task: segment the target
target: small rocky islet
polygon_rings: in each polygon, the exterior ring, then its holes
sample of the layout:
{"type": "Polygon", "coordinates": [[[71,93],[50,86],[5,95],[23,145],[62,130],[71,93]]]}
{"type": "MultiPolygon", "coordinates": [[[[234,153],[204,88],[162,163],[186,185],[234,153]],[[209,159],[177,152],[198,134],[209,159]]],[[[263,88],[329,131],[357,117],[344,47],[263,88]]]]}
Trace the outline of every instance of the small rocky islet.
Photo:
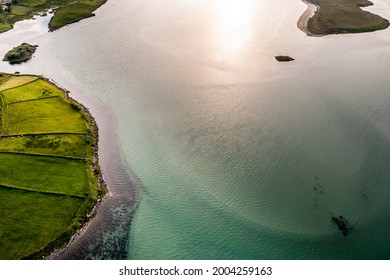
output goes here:
{"type": "Polygon", "coordinates": [[[31,45],[27,43],[24,43],[14,48],[6,53],[3,59],[3,61],[7,61],[11,64],[15,64],[27,61],[30,59],[35,52],[38,45],[31,45]]]}

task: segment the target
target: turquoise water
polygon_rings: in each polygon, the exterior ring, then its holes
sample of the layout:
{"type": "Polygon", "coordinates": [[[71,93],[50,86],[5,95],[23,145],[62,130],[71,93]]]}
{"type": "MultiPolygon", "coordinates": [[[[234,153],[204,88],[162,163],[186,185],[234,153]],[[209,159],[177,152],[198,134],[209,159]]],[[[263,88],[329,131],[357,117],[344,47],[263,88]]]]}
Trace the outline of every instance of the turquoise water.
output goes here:
{"type": "MultiPolygon", "coordinates": [[[[270,1],[239,0],[133,1],[112,0],[96,12],[97,16],[53,33],[37,32],[29,37],[40,46],[33,60],[20,66],[0,65],[4,70],[44,74],[70,90],[73,96],[90,108],[105,136],[101,138],[103,170],[112,187],[112,203],[106,203],[97,219],[102,226],[99,230],[87,230],[68,257],[79,258],[181,259],[387,259],[390,255],[388,236],[390,232],[390,100],[389,91],[390,35],[388,30],[372,33],[313,38],[307,36],[296,27],[296,22],[307,6],[297,0],[270,1]],[[332,221],[332,215],[344,216],[351,228],[348,236],[344,236],[332,221]],[[288,64],[276,63],[274,55],[288,54],[297,60],[288,64]]],[[[384,1],[375,1],[374,11],[390,19],[390,6],[384,1]]],[[[15,44],[22,38],[16,31],[2,37],[15,44]]]]}

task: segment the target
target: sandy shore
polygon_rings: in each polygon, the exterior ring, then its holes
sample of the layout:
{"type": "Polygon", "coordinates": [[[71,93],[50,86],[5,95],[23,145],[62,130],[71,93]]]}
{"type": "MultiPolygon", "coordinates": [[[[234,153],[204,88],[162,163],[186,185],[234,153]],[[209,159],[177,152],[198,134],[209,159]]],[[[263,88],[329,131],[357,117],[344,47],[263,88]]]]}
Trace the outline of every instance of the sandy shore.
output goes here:
{"type": "Polygon", "coordinates": [[[304,32],[309,36],[319,36],[309,32],[307,29],[308,20],[312,17],[313,17],[316,11],[318,10],[319,6],[317,6],[305,0],[301,0],[308,6],[307,8],[303,14],[302,14],[297,23],[298,28],[304,32]]]}

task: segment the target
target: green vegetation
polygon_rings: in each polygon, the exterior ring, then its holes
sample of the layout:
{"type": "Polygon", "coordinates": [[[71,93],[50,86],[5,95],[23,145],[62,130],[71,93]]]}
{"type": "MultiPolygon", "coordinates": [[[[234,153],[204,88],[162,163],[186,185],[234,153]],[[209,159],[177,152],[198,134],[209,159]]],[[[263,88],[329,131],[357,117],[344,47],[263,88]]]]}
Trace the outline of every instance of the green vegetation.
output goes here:
{"type": "Polygon", "coordinates": [[[34,99],[38,99],[42,98],[63,96],[63,92],[58,88],[53,85],[48,83],[42,79],[38,79],[33,76],[14,76],[6,82],[11,83],[16,83],[16,86],[11,84],[8,84],[8,90],[3,89],[3,94],[8,104],[34,99]],[[22,87],[17,87],[17,84],[21,83],[26,84],[22,87]],[[40,88],[40,91],[36,91],[35,88],[40,88]]]}
{"type": "Polygon", "coordinates": [[[8,122],[5,127],[5,132],[11,135],[26,134],[42,134],[47,132],[54,133],[82,133],[86,129],[83,117],[77,109],[71,106],[67,101],[60,97],[56,97],[54,98],[42,98],[29,101],[8,104],[8,122]]]}
{"type": "Polygon", "coordinates": [[[275,59],[280,62],[287,62],[292,61],[295,59],[289,56],[281,55],[278,56],[275,56],[275,59]]]}
{"type": "Polygon", "coordinates": [[[35,154],[48,154],[78,158],[92,157],[92,150],[86,145],[86,135],[81,133],[82,134],[60,134],[38,135],[26,135],[23,137],[4,137],[0,142],[0,152],[11,152],[35,154]]]}
{"type": "Polygon", "coordinates": [[[0,12],[0,33],[4,32],[12,28],[13,24],[19,21],[33,17],[36,13],[44,13],[50,9],[54,9],[54,14],[49,24],[49,29],[52,31],[72,23],[82,20],[82,19],[94,16],[93,11],[95,10],[106,2],[106,0],[16,0],[18,1],[13,1],[9,4],[0,4],[6,6],[5,11],[0,12]]]}
{"type": "Polygon", "coordinates": [[[0,33],[6,32],[7,31],[11,29],[12,29],[12,25],[7,23],[1,22],[0,23],[0,33]]]}
{"type": "Polygon", "coordinates": [[[89,213],[99,197],[104,193],[100,170],[97,164],[96,153],[97,130],[93,120],[83,107],[67,97],[66,93],[40,77],[25,75],[20,76],[0,73],[0,163],[0,208],[2,212],[0,219],[0,259],[40,258],[56,248],[64,245],[82,224],[86,222],[89,213]]]}
{"type": "Polygon", "coordinates": [[[14,5],[11,10],[10,13],[14,15],[28,15],[33,9],[29,7],[18,5],[14,5]]]}
{"type": "Polygon", "coordinates": [[[308,20],[307,28],[308,32],[314,35],[322,35],[344,33],[352,33],[369,32],[384,29],[389,26],[389,21],[379,16],[363,10],[360,8],[365,6],[374,5],[370,1],[364,0],[309,0],[307,1],[318,6],[319,8],[313,17],[308,20]]]}
{"type": "Polygon", "coordinates": [[[43,5],[46,3],[46,0],[17,0],[17,2],[20,6],[21,5],[29,7],[35,7],[43,5]]]}
{"type": "Polygon", "coordinates": [[[62,235],[67,232],[69,237],[72,232],[70,225],[73,223],[73,217],[81,215],[80,211],[84,203],[83,199],[74,197],[59,195],[52,195],[44,193],[26,191],[18,189],[0,188],[0,205],[2,213],[0,221],[1,259],[17,259],[30,256],[46,247],[56,240],[63,239],[62,235]]]}
{"type": "Polygon", "coordinates": [[[15,87],[16,87],[19,85],[26,84],[33,81],[38,79],[38,77],[34,76],[27,75],[23,76],[13,76],[5,75],[0,73],[0,91],[1,91],[15,87]]]}
{"type": "Polygon", "coordinates": [[[79,21],[84,18],[90,17],[95,15],[91,12],[95,9],[94,6],[87,5],[83,4],[73,4],[75,5],[71,5],[59,8],[52,19],[49,24],[49,28],[50,30],[54,30],[66,25],[72,23],[79,21]]]}
{"type": "Polygon", "coordinates": [[[30,59],[34,53],[37,47],[26,43],[21,44],[21,45],[14,48],[8,52],[6,54],[3,60],[4,61],[8,61],[12,64],[18,63],[26,61],[30,59]]]}

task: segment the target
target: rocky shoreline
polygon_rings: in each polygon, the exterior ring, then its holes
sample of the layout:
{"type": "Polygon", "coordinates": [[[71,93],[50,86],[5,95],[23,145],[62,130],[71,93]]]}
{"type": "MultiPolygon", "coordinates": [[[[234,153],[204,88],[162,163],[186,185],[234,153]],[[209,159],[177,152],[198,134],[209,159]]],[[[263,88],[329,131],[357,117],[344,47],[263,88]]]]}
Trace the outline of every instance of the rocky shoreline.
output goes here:
{"type": "Polygon", "coordinates": [[[93,155],[90,163],[98,184],[98,195],[97,202],[89,212],[86,217],[86,221],[70,238],[66,245],[61,247],[54,250],[44,250],[38,255],[43,255],[43,259],[55,259],[61,251],[65,250],[79,235],[83,233],[93,219],[96,214],[97,209],[100,205],[105,197],[109,194],[109,188],[105,182],[104,177],[99,164],[99,130],[95,119],[89,111],[87,107],[80,103],[69,95],[71,92],[64,88],[59,85],[53,80],[44,76],[40,76],[46,81],[54,85],[58,88],[63,91],[67,99],[81,108],[81,112],[91,123],[93,127],[94,147],[93,155]]]}
{"type": "Polygon", "coordinates": [[[298,20],[297,25],[298,28],[309,36],[321,37],[323,35],[317,35],[310,32],[307,27],[308,27],[308,23],[309,19],[313,17],[316,12],[317,12],[319,8],[320,7],[316,5],[309,2],[305,0],[301,0],[307,5],[307,8],[303,14],[302,14],[298,20]]]}

